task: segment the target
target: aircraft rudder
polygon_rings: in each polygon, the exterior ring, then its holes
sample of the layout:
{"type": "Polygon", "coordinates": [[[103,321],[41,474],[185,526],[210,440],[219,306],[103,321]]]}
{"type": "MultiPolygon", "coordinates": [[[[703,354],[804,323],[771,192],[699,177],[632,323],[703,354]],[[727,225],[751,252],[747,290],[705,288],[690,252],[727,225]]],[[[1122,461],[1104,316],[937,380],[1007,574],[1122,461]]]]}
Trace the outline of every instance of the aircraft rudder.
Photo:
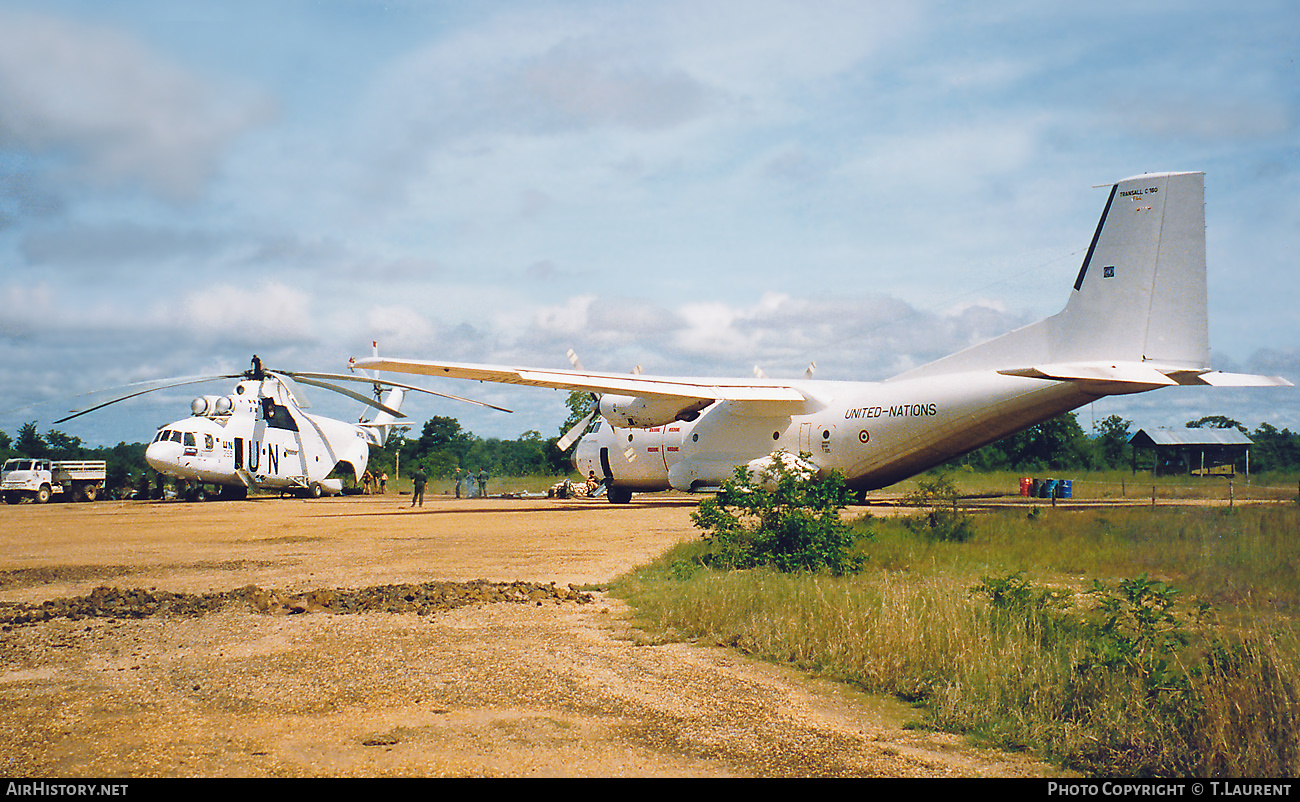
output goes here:
{"type": "Polygon", "coordinates": [[[1051,337],[1052,361],[1114,360],[1165,363],[1195,368],[1208,367],[1204,194],[1203,172],[1145,174],[1115,182],[1064,311],[1054,319],[1051,337]]]}

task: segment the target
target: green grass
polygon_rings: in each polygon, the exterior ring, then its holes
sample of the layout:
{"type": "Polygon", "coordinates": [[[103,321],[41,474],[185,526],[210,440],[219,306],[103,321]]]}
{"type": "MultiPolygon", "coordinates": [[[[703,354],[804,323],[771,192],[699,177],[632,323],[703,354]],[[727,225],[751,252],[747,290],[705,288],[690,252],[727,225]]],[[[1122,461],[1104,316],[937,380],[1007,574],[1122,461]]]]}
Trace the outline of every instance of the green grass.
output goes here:
{"type": "MultiPolygon", "coordinates": [[[[1154,486],[1157,499],[1204,499],[1227,500],[1230,493],[1237,500],[1295,500],[1299,491],[1300,474],[1278,472],[1232,477],[1230,487],[1229,477],[1152,476],[1149,471],[1132,472],[1128,470],[1084,471],[1068,470],[1037,472],[1038,478],[1072,479],[1073,497],[1079,499],[1149,500],[1154,486]]],[[[1019,495],[1020,477],[1035,474],[1005,471],[976,472],[967,468],[955,468],[949,474],[961,493],[970,496],[1015,496],[1019,495]]],[[[927,473],[867,495],[869,499],[896,497],[914,491],[919,481],[924,481],[927,473]]]]}
{"type": "Polygon", "coordinates": [[[1300,581],[1300,509],[1293,504],[1232,509],[1159,507],[1076,512],[1043,508],[1033,517],[1021,509],[974,516],[975,537],[964,543],[932,542],[897,522],[879,518],[865,523],[876,537],[861,545],[869,569],[850,577],[759,570],[720,572],[698,566],[701,543],[684,544],[655,563],[618,581],[612,590],[629,601],[647,627],[667,636],[723,644],[921,704],[930,725],[967,734],[987,744],[1025,749],[1084,772],[1119,775],[1294,776],[1300,768],[1300,581]],[[991,587],[1021,587],[1015,604],[989,593],[991,587]]]}

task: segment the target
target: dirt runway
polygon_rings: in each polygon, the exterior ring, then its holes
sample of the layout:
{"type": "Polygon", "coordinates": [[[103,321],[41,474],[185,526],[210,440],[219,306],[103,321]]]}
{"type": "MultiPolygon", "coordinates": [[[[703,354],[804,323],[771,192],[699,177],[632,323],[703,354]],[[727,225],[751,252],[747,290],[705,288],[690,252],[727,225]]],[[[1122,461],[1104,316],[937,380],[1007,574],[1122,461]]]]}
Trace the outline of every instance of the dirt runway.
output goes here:
{"type": "MultiPolygon", "coordinates": [[[[403,612],[267,614],[243,605],[196,617],[66,618],[10,626],[0,633],[0,758],[9,777],[300,776],[1049,776],[1060,772],[1026,758],[966,748],[956,737],[906,728],[908,709],[719,648],[653,641],[634,626],[624,605],[597,592],[592,603],[557,600],[472,605],[430,614],[403,612]]],[[[456,500],[434,496],[414,510],[407,495],[309,500],[264,499],[213,503],[119,502],[0,507],[0,602],[29,604],[87,594],[100,585],[202,595],[255,586],[287,593],[449,580],[589,585],[603,583],[696,534],[688,516],[698,499],[647,495],[626,506],[579,500],[456,500]]]]}

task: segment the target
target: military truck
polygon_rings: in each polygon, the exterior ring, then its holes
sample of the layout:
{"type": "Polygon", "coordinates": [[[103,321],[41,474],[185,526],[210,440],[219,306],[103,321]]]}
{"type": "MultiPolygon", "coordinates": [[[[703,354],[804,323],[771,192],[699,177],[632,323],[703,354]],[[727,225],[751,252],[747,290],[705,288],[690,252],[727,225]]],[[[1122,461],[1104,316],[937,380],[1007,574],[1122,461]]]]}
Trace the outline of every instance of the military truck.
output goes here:
{"type": "Polygon", "coordinates": [[[0,478],[0,489],[6,503],[16,504],[25,498],[30,498],[37,503],[46,503],[56,497],[81,501],[94,501],[103,490],[106,479],[106,461],[88,460],[52,461],[47,459],[18,458],[5,461],[0,478]]]}

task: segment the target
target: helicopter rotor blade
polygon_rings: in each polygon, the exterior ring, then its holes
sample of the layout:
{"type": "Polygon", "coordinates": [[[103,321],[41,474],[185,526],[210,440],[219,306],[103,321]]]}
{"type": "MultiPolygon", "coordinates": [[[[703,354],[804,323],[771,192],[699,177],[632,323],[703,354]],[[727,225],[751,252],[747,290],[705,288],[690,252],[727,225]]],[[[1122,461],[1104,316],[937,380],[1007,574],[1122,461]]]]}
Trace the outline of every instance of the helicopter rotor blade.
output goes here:
{"type": "MultiPolygon", "coordinates": [[[[383,379],[378,382],[385,386],[389,386],[426,393],[432,395],[485,407],[512,414],[512,410],[492,404],[451,394],[431,390],[423,387],[383,379]]],[[[339,381],[348,381],[369,384],[375,384],[375,379],[339,374],[307,372],[286,372],[286,375],[296,379],[303,377],[310,379],[329,379],[339,381]]]]}
{"type": "Polygon", "coordinates": [[[292,397],[294,401],[300,409],[307,409],[311,408],[311,403],[306,397],[301,388],[297,386],[290,372],[265,370],[265,374],[278,380],[281,384],[292,397]]]}
{"type": "Polygon", "coordinates": [[[158,386],[115,397],[107,401],[78,410],[70,410],[70,414],[53,422],[57,424],[62,423],[88,413],[125,400],[161,390],[218,380],[243,377],[243,373],[185,377],[179,379],[164,379],[151,382],[139,382],[124,386],[138,386],[142,384],[155,383],[159,381],[168,382],[158,386]]]}
{"type": "Polygon", "coordinates": [[[389,414],[396,418],[405,418],[406,415],[366,396],[345,388],[312,378],[304,377],[301,373],[292,377],[302,383],[336,392],[363,403],[373,408],[389,414]]]}

